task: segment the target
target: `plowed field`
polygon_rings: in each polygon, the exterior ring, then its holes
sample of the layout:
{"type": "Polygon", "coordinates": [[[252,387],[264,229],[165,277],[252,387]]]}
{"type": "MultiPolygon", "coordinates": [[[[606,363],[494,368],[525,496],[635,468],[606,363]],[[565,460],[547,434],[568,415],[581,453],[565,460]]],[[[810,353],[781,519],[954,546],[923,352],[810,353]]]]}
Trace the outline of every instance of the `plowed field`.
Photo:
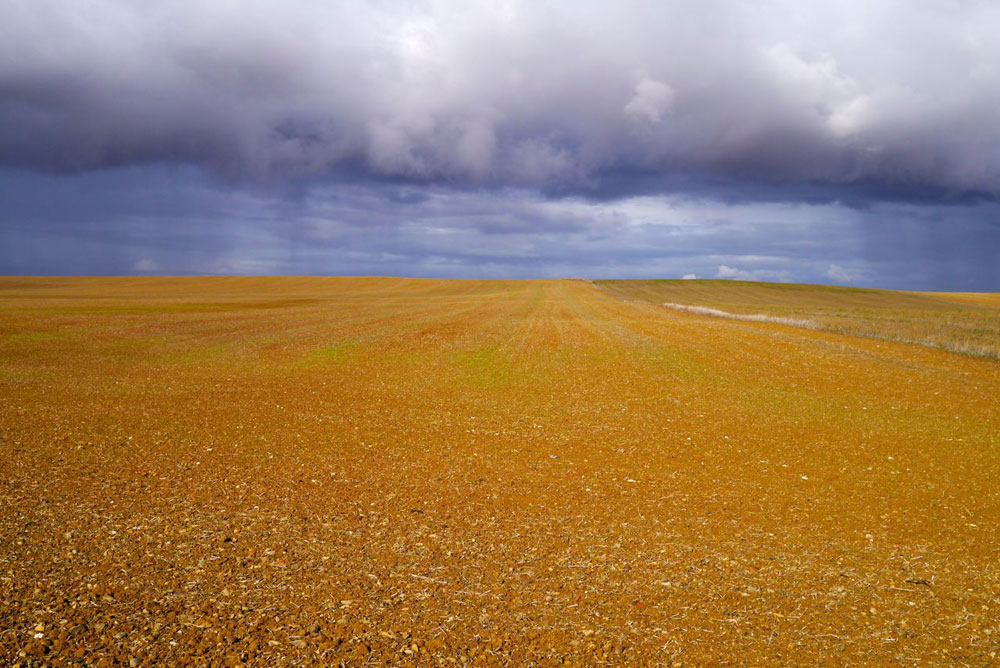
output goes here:
{"type": "Polygon", "coordinates": [[[1000,649],[1000,362],[926,347],[788,326],[694,315],[621,298],[584,281],[489,282],[309,278],[91,279],[6,278],[0,289],[0,663],[27,665],[554,665],[860,665],[991,665],[1000,649]]]}

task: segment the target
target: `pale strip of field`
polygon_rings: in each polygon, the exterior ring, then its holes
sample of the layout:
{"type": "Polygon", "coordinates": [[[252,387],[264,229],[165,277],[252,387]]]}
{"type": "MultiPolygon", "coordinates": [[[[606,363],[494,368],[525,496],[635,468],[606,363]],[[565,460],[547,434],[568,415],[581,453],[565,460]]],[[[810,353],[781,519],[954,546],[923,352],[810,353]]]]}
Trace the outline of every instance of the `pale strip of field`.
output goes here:
{"type": "MultiPolygon", "coordinates": [[[[0,279],[0,658],[9,664],[160,665],[826,665],[989,665],[997,648],[1000,583],[1000,369],[997,362],[829,332],[698,317],[643,302],[627,302],[584,281],[424,281],[368,278],[36,279],[0,279]]],[[[728,287],[698,286],[699,302],[734,313],[728,287]]],[[[781,298],[824,304],[824,292],[801,288],[781,298]]]]}
{"type": "Polygon", "coordinates": [[[641,300],[702,314],[765,322],[778,322],[852,335],[937,348],[952,352],[1000,360],[1000,295],[964,293],[923,293],[868,289],[729,281],[665,280],[661,281],[596,281],[599,287],[623,298],[641,300]]]}
{"type": "Polygon", "coordinates": [[[788,318],[763,314],[745,313],[734,313],[708,307],[669,303],[664,303],[663,306],[679,311],[701,315],[706,315],[750,322],[764,322],[776,324],[781,324],[818,330],[819,326],[815,321],[802,319],[788,318]]]}

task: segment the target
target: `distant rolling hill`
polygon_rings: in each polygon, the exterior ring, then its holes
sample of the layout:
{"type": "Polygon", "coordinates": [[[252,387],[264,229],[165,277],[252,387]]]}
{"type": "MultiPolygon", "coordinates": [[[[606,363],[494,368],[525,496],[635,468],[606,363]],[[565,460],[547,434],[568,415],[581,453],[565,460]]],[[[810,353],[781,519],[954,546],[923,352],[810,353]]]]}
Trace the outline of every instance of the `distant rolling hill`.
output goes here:
{"type": "Polygon", "coordinates": [[[940,348],[953,352],[1000,359],[1000,293],[927,293],[833,286],[713,280],[608,280],[593,282],[599,287],[621,298],[648,302],[694,313],[699,311],[687,307],[701,307],[701,315],[730,316],[745,320],[747,315],[771,317],[778,323],[793,321],[818,329],[940,348]],[[714,309],[725,313],[711,313],[703,309],[714,309]]]}

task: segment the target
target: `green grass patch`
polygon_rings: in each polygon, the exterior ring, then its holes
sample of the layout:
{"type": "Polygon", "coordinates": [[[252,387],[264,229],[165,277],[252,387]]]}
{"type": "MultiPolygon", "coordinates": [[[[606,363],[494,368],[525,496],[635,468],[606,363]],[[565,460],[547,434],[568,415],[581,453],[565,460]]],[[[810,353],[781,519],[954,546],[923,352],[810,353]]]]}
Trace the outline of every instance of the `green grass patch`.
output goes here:
{"type": "Polygon", "coordinates": [[[312,358],[316,361],[326,364],[338,364],[346,362],[352,358],[358,345],[358,342],[346,341],[317,349],[313,351],[312,358]]]}
{"type": "Polygon", "coordinates": [[[42,343],[57,340],[63,337],[61,334],[56,332],[23,332],[5,336],[2,340],[5,345],[10,345],[14,346],[27,344],[42,343]]]}
{"type": "Polygon", "coordinates": [[[508,384],[513,378],[511,354],[498,346],[485,346],[454,353],[454,361],[462,372],[465,380],[470,384],[482,387],[494,387],[508,384]]]}

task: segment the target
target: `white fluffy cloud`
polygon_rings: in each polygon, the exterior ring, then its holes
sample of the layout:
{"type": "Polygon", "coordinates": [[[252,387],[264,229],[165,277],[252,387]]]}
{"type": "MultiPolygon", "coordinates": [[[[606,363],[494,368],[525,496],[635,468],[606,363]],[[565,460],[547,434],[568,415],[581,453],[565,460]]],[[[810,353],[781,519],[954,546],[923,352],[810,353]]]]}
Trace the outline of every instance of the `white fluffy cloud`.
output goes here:
{"type": "Polygon", "coordinates": [[[132,267],[133,271],[140,273],[152,273],[160,270],[160,265],[155,261],[149,258],[142,258],[133,263],[132,267]]]}
{"type": "Polygon", "coordinates": [[[749,281],[766,281],[789,282],[792,280],[792,274],[787,270],[760,269],[746,270],[725,265],[719,265],[715,278],[722,279],[749,281]]]}
{"type": "Polygon", "coordinates": [[[624,108],[624,112],[633,118],[652,124],[660,122],[673,106],[675,92],[668,84],[644,76],[636,85],[635,93],[624,108]]]}
{"type": "Polygon", "coordinates": [[[824,275],[825,277],[838,282],[845,283],[850,283],[858,280],[859,276],[855,273],[838,264],[830,264],[824,275]]]}

